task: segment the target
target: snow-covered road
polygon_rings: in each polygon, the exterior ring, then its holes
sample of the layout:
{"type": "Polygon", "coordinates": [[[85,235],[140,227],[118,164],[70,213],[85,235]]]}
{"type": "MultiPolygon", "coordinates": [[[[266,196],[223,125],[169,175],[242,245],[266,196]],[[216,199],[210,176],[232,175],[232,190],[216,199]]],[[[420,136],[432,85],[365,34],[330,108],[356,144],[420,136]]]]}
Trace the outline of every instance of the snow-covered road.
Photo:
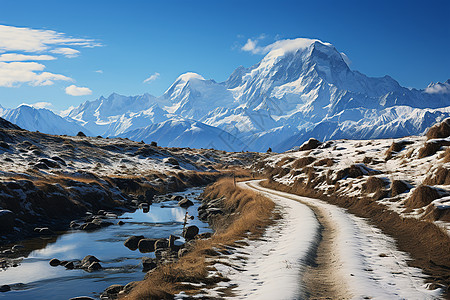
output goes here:
{"type": "MultiPolygon", "coordinates": [[[[232,250],[232,254],[222,258],[222,263],[215,263],[216,269],[231,280],[218,288],[232,288],[234,296],[230,298],[245,299],[306,299],[309,294],[306,287],[331,284],[336,286],[331,289],[334,297],[354,299],[439,299],[441,290],[428,290],[421,270],[407,266],[408,255],[397,250],[393,239],[387,236],[364,220],[348,213],[343,209],[320,200],[297,196],[261,187],[257,180],[238,184],[242,187],[256,190],[275,202],[282,218],[267,230],[261,239],[245,241],[250,245],[232,250]],[[305,273],[318,266],[310,263],[319,243],[322,230],[332,232],[332,240],[327,242],[332,249],[330,264],[325,276],[334,278],[307,277],[305,273]],[[318,280],[316,285],[307,284],[306,280],[318,280]],[[324,222],[319,223],[319,214],[324,222]]],[[[210,295],[214,296],[215,292],[211,291],[210,295]]]]}

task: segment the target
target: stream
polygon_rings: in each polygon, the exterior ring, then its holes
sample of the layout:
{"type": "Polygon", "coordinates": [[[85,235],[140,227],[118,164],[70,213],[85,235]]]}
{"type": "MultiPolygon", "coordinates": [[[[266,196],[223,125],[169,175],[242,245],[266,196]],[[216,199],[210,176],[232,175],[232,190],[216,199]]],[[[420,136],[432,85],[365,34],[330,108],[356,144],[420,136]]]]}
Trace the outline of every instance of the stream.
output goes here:
{"type": "MultiPolygon", "coordinates": [[[[182,236],[183,225],[186,209],[190,216],[194,216],[194,220],[188,220],[188,225],[195,225],[200,228],[200,233],[212,231],[207,224],[197,219],[197,209],[201,202],[194,199],[202,192],[202,188],[192,188],[185,191],[171,194],[185,196],[195,204],[187,209],[179,207],[176,201],[167,201],[151,204],[148,214],[139,209],[131,213],[125,213],[116,219],[108,219],[116,224],[120,220],[126,223],[122,226],[114,225],[91,232],[76,230],[70,230],[61,235],[45,240],[40,238],[24,241],[18,244],[25,246],[25,249],[34,249],[25,257],[19,259],[18,266],[0,269],[0,285],[10,285],[11,291],[0,294],[0,299],[68,299],[79,296],[87,296],[98,298],[105,288],[113,284],[125,285],[132,281],[142,280],[145,274],[142,270],[141,257],[155,257],[154,253],[141,253],[137,250],[133,251],[122,245],[129,236],[136,235],[143,235],[147,238],[168,238],[171,234],[182,236]],[[86,255],[93,255],[99,259],[103,269],[91,272],[80,269],[69,270],[62,266],[53,267],[49,265],[49,260],[56,258],[60,260],[82,260],[86,255]]],[[[176,242],[183,243],[185,239],[181,238],[176,242]]]]}

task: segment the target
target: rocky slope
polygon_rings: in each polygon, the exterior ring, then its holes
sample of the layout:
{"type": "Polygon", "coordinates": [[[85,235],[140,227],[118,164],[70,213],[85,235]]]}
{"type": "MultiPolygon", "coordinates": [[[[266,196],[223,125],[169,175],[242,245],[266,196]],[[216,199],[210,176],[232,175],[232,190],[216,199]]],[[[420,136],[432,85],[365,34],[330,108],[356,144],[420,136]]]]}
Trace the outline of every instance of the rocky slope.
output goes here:
{"type": "Polygon", "coordinates": [[[188,186],[203,185],[219,177],[221,173],[216,171],[248,164],[259,154],[252,153],[228,153],[217,150],[198,150],[182,148],[165,148],[125,139],[92,138],[83,136],[58,136],[26,131],[0,118],[0,203],[1,243],[32,235],[34,227],[49,227],[55,230],[66,229],[71,219],[83,216],[87,212],[95,213],[99,210],[107,210],[126,209],[141,202],[151,201],[154,195],[182,189],[188,186]]]}

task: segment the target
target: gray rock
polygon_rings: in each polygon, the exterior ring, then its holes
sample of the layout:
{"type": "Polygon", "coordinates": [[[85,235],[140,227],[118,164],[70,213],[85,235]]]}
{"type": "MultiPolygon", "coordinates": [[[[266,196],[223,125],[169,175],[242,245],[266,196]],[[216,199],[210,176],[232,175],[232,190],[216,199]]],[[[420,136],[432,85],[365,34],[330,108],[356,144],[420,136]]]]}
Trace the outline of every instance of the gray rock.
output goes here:
{"type": "Polygon", "coordinates": [[[118,221],[117,225],[121,225],[120,226],[125,224],[125,221],[124,223],[121,219],[120,221],[118,221]]]}
{"type": "Polygon", "coordinates": [[[116,284],[114,285],[112,285],[105,289],[103,293],[102,292],[102,296],[108,296],[117,295],[124,287],[124,286],[116,284]]]}
{"type": "Polygon", "coordinates": [[[154,244],[154,248],[155,250],[158,249],[165,249],[169,247],[169,240],[167,239],[160,239],[156,240],[154,244]]]}
{"type": "Polygon", "coordinates": [[[144,257],[142,258],[143,272],[151,271],[149,270],[156,268],[157,264],[155,259],[154,258],[144,257]]]}
{"type": "Polygon", "coordinates": [[[127,239],[124,243],[124,245],[128,248],[133,251],[137,249],[140,240],[144,239],[144,236],[140,235],[142,236],[132,236],[127,239]]]}
{"type": "Polygon", "coordinates": [[[88,270],[89,271],[94,271],[102,269],[102,267],[100,263],[98,262],[93,262],[93,263],[89,265],[88,270]]]}
{"type": "Polygon", "coordinates": [[[156,239],[141,239],[138,244],[138,248],[141,253],[146,253],[155,251],[155,242],[158,240],[156,239]]]}
{"type": "Polygon", "coordinates": [[[62,262],[58,259],[54,258],[50,260],[49,263],[51,266],[55,267],[60,265],[61,263],[62,262]]]}
{"type": "Polygon", "coordinates": [[[0,292],[7,292],[11,290],[10,286],[8,285],[3,285],[1,286],[0,287],[0,292]]]}
{"type": "Polygon", "coordinates": [[[93,222],[89,222],[84,224],[79,227],[83,230],[88,231],[95,230],[100,228],[100,225],[97,224],[93,222]]]}
{"type": "Polygon", "coordinates": [[[81,262],[81,267],[84,268],[88,268],[92,263],[96,262],[100,262],[100,260],[94,256],[92,255],[88,255],[84,257],[81,262]]]}
{"type": "Polygon", "coordinates": [[[191,239],[195,238],[195,237],[199,232],[199,228],[197,226],[193,225],[186,228],[185,229],[183,233],[183,237],[187,240],[191,240],[191,239]]]}
{"type": "Polygon", "coordinates": [[[194,203],[190,200],[187,198],[185,198],[178,202],[178,204],[179,206],[185,208],[189,207],[194,205],[194,203]]]}
{"type": "Polygon", "coordinates": [[[74,263],[72,262],[68,262],[63,266],[67,269],[74,269],[75,267],[74,263]]]}

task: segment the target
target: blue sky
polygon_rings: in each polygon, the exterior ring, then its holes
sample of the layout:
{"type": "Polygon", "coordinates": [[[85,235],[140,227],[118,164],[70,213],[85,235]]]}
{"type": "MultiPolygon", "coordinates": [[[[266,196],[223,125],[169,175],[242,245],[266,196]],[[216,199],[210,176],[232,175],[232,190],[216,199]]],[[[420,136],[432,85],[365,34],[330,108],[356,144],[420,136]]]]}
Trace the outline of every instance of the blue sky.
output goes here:
{"type": "Polygon", "coordinates": [[[351,59],[351,68],[370,76],[390,75],[406,87],[424,88],[430,83],[450,79],[450,1],[213,1],[132,1],[38,1],[2,0],[0,14],[0,67],[0,105],[10,108],[25,103],[48,102],[57,111],[116,92],[127,96],[147,93],[160,96],[180,74],[190,71],[199,73],[205,78],[223,82],[239,65],[248,67],[258,62],[264,55],[241,49],[250,39],[263,47],[280,39],[301,37],[314,38],[331,43],[351,59]],[[36,44],[28,43],[31,37],[36,44]]]}

